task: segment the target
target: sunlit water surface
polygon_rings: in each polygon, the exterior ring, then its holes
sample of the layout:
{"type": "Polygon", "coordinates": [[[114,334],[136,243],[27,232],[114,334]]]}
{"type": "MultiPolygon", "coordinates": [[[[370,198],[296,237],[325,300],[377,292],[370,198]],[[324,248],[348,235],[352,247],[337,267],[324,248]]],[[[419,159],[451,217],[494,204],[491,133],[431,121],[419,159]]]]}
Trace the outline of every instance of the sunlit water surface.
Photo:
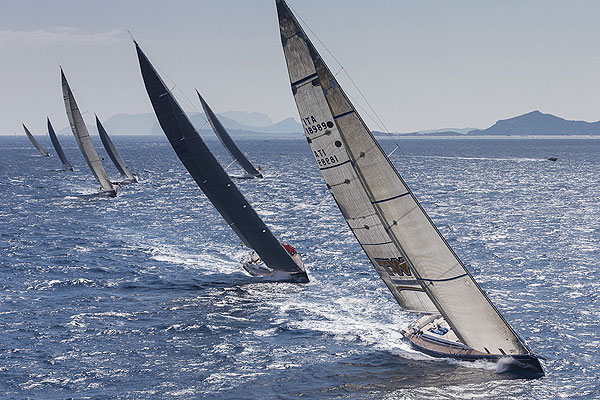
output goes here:
{"type": "MultiPolygon", "coordinates": [[[[179,398],[422,398],[594,398],[600,394],[600,321],[598,262],[600,258],[600,140],[402,140],[392,159],[444,235],[500,310],[534,350],[545,357],[546,378],[536,380],[508,380],[489,363],[471,364],[431,358],[410,349],[398,332],[415,318],[399,309],[351,234],[325,185],[304,139],[298,137],[254,136],[236,138],[241,149],[267,173],[264,180],[238,182],[240,188],[279,238],[300,250],[312,281],[308,284],[265,283],[244,274],[238,260],[248,252],[212,207],[180,163],[164,137],[114,137],[114,141],[131,168],[141,176],[140,184],[123,186],[117,198],[88,197],[98,189],[71,136],[59,138],[77,169],[74,173],[62,172],[57,157],[42,158],[24,137],[0,137],[0,390],[6,397],[179,398]],[[550,156],[560,157],[557,162],[543,160],[550,156]]],[[[210,137],[207,141],[225,166],[230,161],[218,142],[210,137]]],[[[102,150],[108,174],[116,179],[118,174],[102,150]]],[[[389,152],[396,145],[384,138],[381,145],[389,152]]],[[[49,141],[41,136],[41,145],[51,148],[49,141]]]]}

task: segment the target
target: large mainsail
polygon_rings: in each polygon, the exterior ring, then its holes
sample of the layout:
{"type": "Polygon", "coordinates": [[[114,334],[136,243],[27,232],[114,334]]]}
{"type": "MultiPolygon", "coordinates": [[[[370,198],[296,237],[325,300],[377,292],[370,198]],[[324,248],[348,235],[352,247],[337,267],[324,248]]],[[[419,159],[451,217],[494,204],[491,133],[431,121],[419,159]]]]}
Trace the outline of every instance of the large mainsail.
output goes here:
{"type": "Polygon", "coordinates": [[[293,93],[307,138],[326,183],[350,227],[379,273],[403,308],[425,311],[439,311],[462,342],[468,346],[483,353],[516,355],[529,354],[528,350],[477,284],[434,225],[381,148],[283,0],[276,0],[282,42],[293,93]],[[407,279],[406,285],[395,285],[396,279],[407,279]],[[420,293],[430,298],[413,296],[420,293]]]}
{"type": "Polygon", "coordinates": [[[102,142],[109,156],[113,162],[115,166],[121,175],[127,178],[132,181],[137,181],[137,180],[133,173],[129,169],[125,163],[125,161],[117,150],[97,116],[95,114],[96,123],[99,134],[102,142]]]}
{"type": "Polygon", "coordinates": [[[53,128],[48,117],[47,122],[48,132],[52,143],[62,163],[65,170],[73,171],[73,167],[68,160],[60,144],[53,128]]]}
{"type": "Polygon", "coordinates": [[[246,245],[254,250],[268,267],[274,270],[296,273],[308,280],[305,271],[299,267],[246,200],[228,175],[212,154],[195,129],[188,118],[139,46],[135,43],[141,70],[145,86],[161,127],[181,161],[195,181],[233,230],[246,245]]]}
{"type": "Polygon", "coordinates": [[[87,128],[75,100],[72,92],[69,86],[63,71],[61,67],[61,76],[64,102],[65,102],[66,111],[72,131],[75,137],[77,143],[81,151],[97,181],[101,184],[103,191],[115,192],[115,188],[111,182],[103,166],[89,135],[87,128]]]}
{"type": "Polygon", "coordinates": [[[236,145],[225,128],[200,94],[196,92],[200,100],[206,116],[213,130],[223,145],[227,150],[231,156],[240,166],[248,174],[258,178],[262,178],[262,174],[257,170],[236,145]]]}
{"type": "Polygon", "coordinates": [[[42,148],[42,147],[39,143],[23,123],[22,125],[27,136],[31,142],[42,155],[43,156],[48,157],[50,154],[42,148]]]}

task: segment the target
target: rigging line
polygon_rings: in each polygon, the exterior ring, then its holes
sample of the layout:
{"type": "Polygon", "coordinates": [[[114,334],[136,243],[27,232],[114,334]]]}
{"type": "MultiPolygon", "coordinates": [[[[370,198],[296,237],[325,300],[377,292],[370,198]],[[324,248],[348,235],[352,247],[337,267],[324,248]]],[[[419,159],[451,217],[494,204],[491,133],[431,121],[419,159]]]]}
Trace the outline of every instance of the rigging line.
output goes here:
{"type": "Polygon", "coordinates": [[[235,163],[236,163],[236,162],[235,158],[228,166],[224,168],[225,171],[235,163]]]}
{"type": "MultiPolygon", "coordinates": [[[[184,91],[180,88],[176,82],[158,66],[151,62],[150,62],[156,69],[160,71],[162,75],[168,79],[181,94],[184,98],[188,105],[200,115],[201,115],[205,122],[199,130],[206,125],[208,121],[205,116],[203,116],[202,112],[195,106],[187,96],[184,91]]],[[[172,90],[169,91],[182,102],[184,100],[172,90]]]]}
{"type": "MultiPolygon", "coordinates": [[[[342,71],[344,71],[346,75],[364,100],[375,115],[377,119],[375,119],[358,101],[357,103],[350,94],[346,93],[350,100],[358,106],[377,126],[383,130],[385,134],[392,139],[396,147],[400,149],[401,156],[406,157],[406,155],[402,150],[397,137],[389,131],[381,119],[366,98],[348,72],[342,64],[316,34],[296,10],[288,4],[288,6],[315,38],[335,61],[339,65],[341,69],[337,72],[335,76],[342,71]]],[[[407,167],[414,176],[414,173],[410,164],[407,167]]],[[[397,150],[396,148],[389,154],[388,158],[397,150]]]]}
{"type": "Polygon", "coordinates": [[[388,159],[390,156],[391,158],[391,156],[395,151],[399,149],[399,147],[397,143],[396,146],[389,154],[387,154],[388,159]]]}
{"type": "MultiPolygon", "coordinates": [[[[289,7],[297,17],[301,20],[303,24],[311,33],[314,37],[341,68],[334,76],[335,78],[340,72],[344,71],[354,86],[361,95],[364,100],[369,106],[377,118],[373,118],[370,113],[361,106],[360,103],[356,103],[361,109],[377,126],[385,131],[385,133],[390,134],[389,132],[373,108],[369,103],[356,84],[352,79],[349,74],[341,63],[335,56],[321,40],[301,16],[300,14],[295,11],[295,9],[288,4],[289,7]]],[[[350,95],[346,93],[346,95],[352,99],[350,95]]]]}

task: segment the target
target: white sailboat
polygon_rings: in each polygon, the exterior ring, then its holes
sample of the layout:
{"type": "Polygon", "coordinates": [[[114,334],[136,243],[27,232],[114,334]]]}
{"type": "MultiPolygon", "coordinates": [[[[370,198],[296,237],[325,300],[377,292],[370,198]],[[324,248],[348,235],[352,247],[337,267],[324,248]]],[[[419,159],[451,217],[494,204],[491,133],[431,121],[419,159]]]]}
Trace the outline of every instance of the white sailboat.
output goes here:
{"type": "Polygon", "coordinates": [[[88,131],[71,90],[69,86],[63,71],[61,67],[61,77],[64,101],[69,122],[77,143],[94,176],[101,186],[100,194],[104,195],[113,196],[117,196],[117,187],[112,184],[103,166],[91,139],[88,131]]]}
{"type": "Polygon", "coordinates": [[[511,372],[528,377],[544,376],[544,372],[537,357],[502,316],[448,244],[377,142],[372,134],[309,39],[284,0],[276,0],[282,44],[289,74],[292,90],[306,137],[327,185],[349,226],[373,265],[402,309],[426,315],[402,332],[413,346],[429,355],[467,360],[484,359],[494,361],[505,359],[511,372]]]}

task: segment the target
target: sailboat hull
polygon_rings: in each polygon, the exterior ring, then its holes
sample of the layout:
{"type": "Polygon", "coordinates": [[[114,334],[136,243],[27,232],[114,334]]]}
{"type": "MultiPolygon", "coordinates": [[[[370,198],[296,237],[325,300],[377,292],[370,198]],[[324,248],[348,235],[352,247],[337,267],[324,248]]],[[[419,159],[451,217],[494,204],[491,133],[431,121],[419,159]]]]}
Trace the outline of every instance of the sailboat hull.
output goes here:
{"type": "Polygon", "coordinates": [[[498,372],[512,375],[516,377],[532,379],[544,376],[544,372],[539,360],[534,354],[521,354],[513,355],[484,353],[471,348],[460,342],[440,315],[432,315],[421,319],[402,332],[403,336],[409,341],[412,347],[421,352],[434,357],[445,358],[451,358],[464,361],[476,361],[480,360],[498,363],[498,372]]]}
{"type": "Polygon", "coordinates": [[[281,281],[297,283],[308,283],[309,279],[306,272],[305,272],[303,263],[298,254],[293,255],[292,258],[301,269],[301,271],[291,272],[276,270],[267,267],[257,254],[256,252],[253,252],[241,261],[244,269],[251,275],[257,277],[261,277],[273,281],[281,281]]]}

